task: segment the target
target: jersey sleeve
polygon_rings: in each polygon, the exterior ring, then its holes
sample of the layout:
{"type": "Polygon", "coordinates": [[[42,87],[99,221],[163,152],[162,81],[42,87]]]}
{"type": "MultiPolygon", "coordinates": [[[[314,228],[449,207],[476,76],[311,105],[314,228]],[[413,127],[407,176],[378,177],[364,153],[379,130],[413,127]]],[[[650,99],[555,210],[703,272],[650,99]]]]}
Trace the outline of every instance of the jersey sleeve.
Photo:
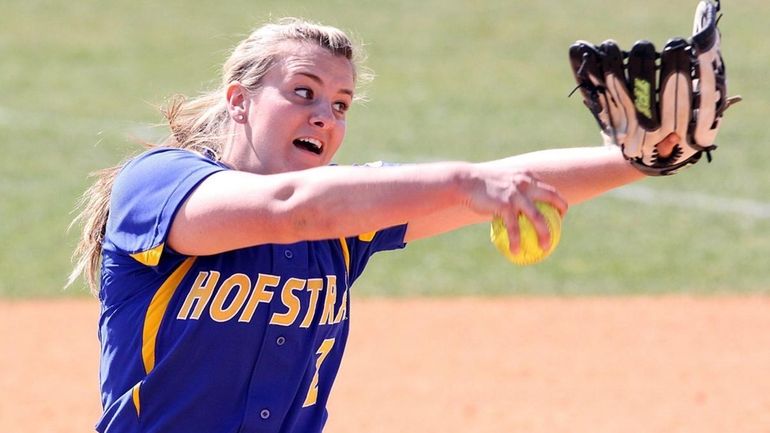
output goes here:
{"type": "MultiPolygon", "coordinates": [[[[364,234],[357,236],[344,239],[343,248],[343,252],[346,256],[346,260],[348,264],[349,274],[348,276],[350,284],[361,275],[371,255],[377,252],[390,250],[401,249],[406,246],[404,239],[406,233],[407,223],[364,234]]],[[[385,167],[399,166],[404,164],[382,161],[374,161],[362,164],[359,166],[376,168],[385,167]]]]}
{"type": "Polygon", "coordinates": [[[371,255],[377,252],[404,248],[406,245],[404,239],[406,232],[407,224],[401,224],[396,226],[357,236],[344,239],[343,247],[344,253],[348,254],[349,272],[348,278],[351,284],[361,275],[371,255]]]}
{"type": "Polygon", "coordinates": [[[119,173],[113,186],[105,235],[104,248],[110,251],[129,255],[139,262],[148,266],[155,266],[159,263],[174,216],[179,208],[193,190],[209,175],[227,169],[216,162],[196,153],[187,150],[171,148],[163,148],[149,151],[128,162],[119,173]]]}

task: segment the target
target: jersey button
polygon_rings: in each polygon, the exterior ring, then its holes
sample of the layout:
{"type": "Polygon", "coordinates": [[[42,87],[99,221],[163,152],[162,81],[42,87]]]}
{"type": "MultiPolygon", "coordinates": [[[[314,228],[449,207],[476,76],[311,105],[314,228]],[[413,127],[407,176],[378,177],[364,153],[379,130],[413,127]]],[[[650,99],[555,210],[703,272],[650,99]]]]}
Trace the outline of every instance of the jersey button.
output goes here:
{"type": "Polygon", "coordinates": [[[284,251],[284,254],[287,259],[292,259],[293,257],[293,252],[290,250],[288,249],[284,251]]]}
{"type": "Polygon", "coordinates": [[[281,336],[279,336],[276,340],[276,344],[280,346],[284,345],[286,341],[285,337],[281,336]]]}
{"type": "Polygon", "coordinates": [[[264,420],[268,419],[271,416],[271,412],[267,409],[262,409],[260,412],[260,417],[264,420]]]}

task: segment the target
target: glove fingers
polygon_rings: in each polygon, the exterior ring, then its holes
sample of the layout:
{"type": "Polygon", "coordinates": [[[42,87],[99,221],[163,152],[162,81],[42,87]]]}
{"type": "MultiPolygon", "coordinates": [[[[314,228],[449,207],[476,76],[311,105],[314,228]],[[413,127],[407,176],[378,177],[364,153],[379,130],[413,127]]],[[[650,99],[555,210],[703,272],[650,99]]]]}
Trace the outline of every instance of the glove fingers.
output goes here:
{"type": "Polygon", "coordinates": [[[653,44],[648,41],[643,40],[635,43],[630,52],[628,60],[628,79],[634,93],[634,102],[637,112],[637,119],[640,126],[648,131],[654,131],[661,127],[656,94],[657,84],[656,60],[658,55],[653,44]]]}
{"type": "Polygon", "coordinates": [[[697,73],[694,85],[694,90],[698,96],[696,101],[697,116],[693,131],[693,139],[694,143],[704,148],[709,147],[714,143],[723,112],[726,108],[726,86],[723,63],[721,57],[717,54],[709,52],[698,57],[700,64],[696,67],[697,73]],[[710,65],[718,65],[716,70],[710,65]]]}
{"type": "Polygon", "coordinates": [[[720,0],[700,0],[695,13],[692,37],[688,40],[677,38],[670,40],[659,55],[650,41],[639,41],[634,45],[624,61],[624,54],[614,41],[609,40],[597,47],[581,40],[570,48],[571,65],[586,104],[594,115],[607,139],[605,143],[620,145],[624,155],[636,168],[649,175],[668,175],[697,162],[703,154],[715,148],[714,142],[725,110],[742,98],[727,96],[726,72],[720,49],[721,37],[718,27],[720,8],[720,0]],[[658,146],[670,133],[676,133],[680,141],[672,149],[670,144],[658,146]]]}
{"type": "Polygon", "coordinates": [[[657,96],[657,79],[656,60],[658,55],[653,44],[647,40],[636,41],[629,54],[627,65],[629,84],[633,92],[636,119],[639,126],[639,132],[628,139],[628,151],[635,150],[633,154],[627,153],[639,165],[652,164],[655,144],[662,140],[668,134],[661,130],[657,96]]]}
{"type": "Polygon", "coordinates": [[[610,117],[607,97],[605,91],[606,87],[601,68],[601,54],[598,48],[589,42],[579,41],[569,47],[570,63],[578,88],[581,92],[584,103],[594,116],[601,129],[606,133],[614,138],[614,133],[610,117]]]}
{"type": "Polygon", "coordinates": [[[628,137],[635,135],[638,126],[634,107],[633,98],[628,87],[623,60],[623,54],[618,45],[613,40],[607,40],[599,47],[602,54],[602,68],[607,89],[610,119],[615,133],[615,142],[626,148],[629,155],[637,156],[639,152],[638,146],[629,145],[628,137]]]}
{"type": "Polygon", "coordinates": [[[660,128],[653,134],[647,135],[645,145],[646,149],[643,164],[654,169],[661,170],[660,174],[670,174],[684,166],[696,162],[700,157],[700,150],[693,147],[689,144],[688,130],[691,124],[692,94],[692,79],[690,75],[691,61],[687,41],[676,37],[668,42],[661,53],[660,76],[660,128]],[[669,153],[663,154],[655,145],[672,132],[676,132],[680,140],[669,153]]]}
{"type": "Polygon", "coordinates": [[[702,51],[706,51],[719,42],[714,39],[718,37],[717,24],[717,6],[710,1],[700,1],[696,8],[694,16],[692,41],[694,46],[702,51]]]}
{"type": "Polygon", "coordinates": [[[709,1],[701,1],[696,9],[693,28],[692,44],[693,52],[697,59],[694,84],[696,117],[691,133],[691,142],[703,149],[711,148],[716,137],[723,112],[727,107],[725,70],[720,50],[720,36],[716,24],[717,6],[709,1]]]}
{"type": "Polygon", "coordinates": [[[602,84],[600,77],[601,76],[600,63],[600,54],[597,47],[589,42],[583,41],[576,41],[569,49],[570,64],[574,74],[577,84],[585,86],[580,88],[581,92],[585,92],[590,91],[592,86],[597,86],[602,84]]]}
{"type": "Polygon", "coordinates": [[[677,133],[682,140],[686,140],[688,136],[687,132],[690,123],[692,92],[692,80],[690,74],[690,60],[686,41],[680,38],[669,40],[661,54],[661,69],[660,73],[661,85],[660,101],[661,113],[661,129],[665,135],[673,131],[677,133]]]}

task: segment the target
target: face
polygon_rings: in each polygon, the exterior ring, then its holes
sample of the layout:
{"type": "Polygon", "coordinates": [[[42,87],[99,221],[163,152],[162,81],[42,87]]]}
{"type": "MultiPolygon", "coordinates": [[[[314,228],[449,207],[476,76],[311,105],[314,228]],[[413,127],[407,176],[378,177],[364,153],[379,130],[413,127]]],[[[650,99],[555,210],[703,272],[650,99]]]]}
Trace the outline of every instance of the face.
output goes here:
{"type": "Polygon", "coordinates": [[[286,44],[284,54],[262,79],[262,87],[253,92],[245,92],[243,99],[245,120],[237,130],[233,145],[242,149],[233,149],[233,154],[240,156],[234,165],[239,169],[261,174],[271,174],[304,169],[328,165],[342,143],[346,128],[346,112],[352,103],[354,84],[354,75],[352,63],[343,57],[333,55],[321,47],[311,44],[293,42],[286,44]]]}

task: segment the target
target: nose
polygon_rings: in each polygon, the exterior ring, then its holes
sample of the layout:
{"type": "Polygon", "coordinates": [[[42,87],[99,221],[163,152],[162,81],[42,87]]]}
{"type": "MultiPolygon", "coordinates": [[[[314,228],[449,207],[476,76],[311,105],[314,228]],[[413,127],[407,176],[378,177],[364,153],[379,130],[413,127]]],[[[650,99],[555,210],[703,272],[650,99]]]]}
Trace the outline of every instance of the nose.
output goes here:
{"type": "Polygon", "coordinates": [[[311,114],[309,121],[312,125],[322,129],[326,129],[331,128],[335,121],[334,113],[330,104],[326,103],[320,103],[315,106],[313,111],[311,114]]]}

